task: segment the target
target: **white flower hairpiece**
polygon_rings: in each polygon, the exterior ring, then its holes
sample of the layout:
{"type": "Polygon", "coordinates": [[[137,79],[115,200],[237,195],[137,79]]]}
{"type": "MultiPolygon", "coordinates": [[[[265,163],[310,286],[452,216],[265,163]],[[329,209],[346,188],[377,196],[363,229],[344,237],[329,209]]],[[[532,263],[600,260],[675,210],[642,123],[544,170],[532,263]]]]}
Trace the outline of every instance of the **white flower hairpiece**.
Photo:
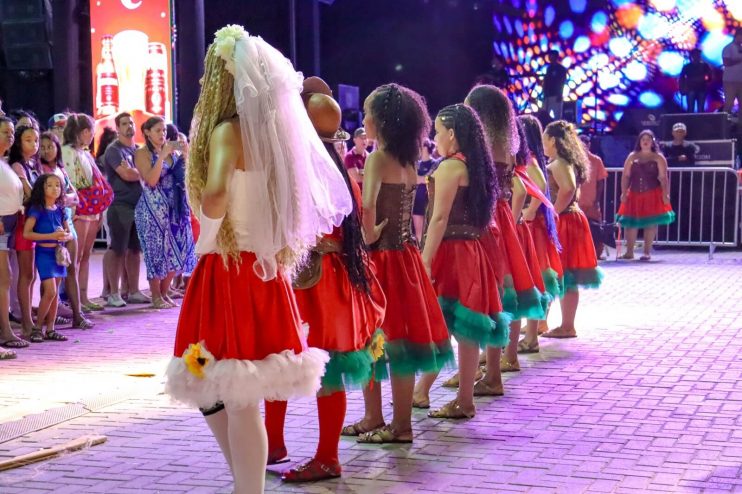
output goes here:
{"type": "Polygon", "coordinates": [[[230,74],[235,75],[234,52],[236,41],[249,35],[241,25],[228,25],[216,31],[215,35],[216,53],[220,57],[225,61],[226,69],[230,74]]]}

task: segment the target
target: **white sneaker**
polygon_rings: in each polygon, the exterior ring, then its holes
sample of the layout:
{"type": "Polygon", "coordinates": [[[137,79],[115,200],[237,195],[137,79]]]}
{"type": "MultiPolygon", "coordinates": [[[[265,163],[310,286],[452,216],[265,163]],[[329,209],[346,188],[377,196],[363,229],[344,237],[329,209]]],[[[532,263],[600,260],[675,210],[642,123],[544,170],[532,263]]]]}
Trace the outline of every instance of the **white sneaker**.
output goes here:
{"type": "Polygon", "coordinates": [[[108,296],[106,306],[115,307],[117,308],[126,306],[127,305],[125,301],[121,298],[120,294],[112,294],[108,296]]]}

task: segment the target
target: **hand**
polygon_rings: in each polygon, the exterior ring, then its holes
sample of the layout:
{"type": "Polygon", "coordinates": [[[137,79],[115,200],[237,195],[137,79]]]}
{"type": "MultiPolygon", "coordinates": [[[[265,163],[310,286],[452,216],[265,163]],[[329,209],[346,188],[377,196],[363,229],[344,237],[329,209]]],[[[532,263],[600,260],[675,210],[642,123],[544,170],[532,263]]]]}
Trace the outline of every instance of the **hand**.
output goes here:
{"type": "Polygon", "coordinates": [[[536,215],[536,211],[534,209],[533,211],[529,210],[524,210],[522,213],[522,219],[527,222],[532,221],[535,219],[536,215]]]}
{"type": "Polygon", "coordinates": [[[678,158],[679,161],[687,161],[687,159],[686,155],[680,155],[678,158]]]}
{"type": "Polygon", "coordinates": [[[432,272],[432,267],[430,263],[424,261],[424,268],[430,280],[433,281],[432,272]]]}
{"type": "Polygon", "coordinates": [[[382,221],[382,222],[375,225],[371,234],[371,235],[366,237],[366,243],[370,245],[376,242],[380,237],[383,230],[388,223],[389,222],[388,218],[382,221]]]}
{"type": "Polygon", "coordinates": [[[5,233],[4,226],[1,220],[0,223],[0,235],[4,235],[5,233]]]}
{"type": "Polygon", "coordinates": [[[59,241],[64,241],[68,240],[68,235],[66,231],[62,230],[56,230],[52,235],[54,240],[59,241]]]}
{"type": "Polygon", "coordinates": [[[663,194],[663,196],[662,200],[664,205],[669,205],[670,203],[670,198],[669,194],[663,194]]]}
{"type": "Polygon", "coordinates": [[[164,145],[162,149],[161,154],[162,158],[164,159],[171,155],[176,149],[176,144],[173,143],[169,141],[167,141],[164,145]]]}
{"type": "Polygon", "coordinates": [[[621,203],[625,203],[627,200],[627,193],[625,192],[623,193],[622,193],[620,197],[620,201],[621,203]]]}

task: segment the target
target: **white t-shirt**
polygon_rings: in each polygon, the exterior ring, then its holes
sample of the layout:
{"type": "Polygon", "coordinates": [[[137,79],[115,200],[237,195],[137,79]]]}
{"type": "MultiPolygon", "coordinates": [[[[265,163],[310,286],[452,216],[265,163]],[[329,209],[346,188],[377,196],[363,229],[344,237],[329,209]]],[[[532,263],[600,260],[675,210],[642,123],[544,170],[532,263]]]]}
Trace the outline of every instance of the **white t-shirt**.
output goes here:
{"type": "Polygon", "coordinates": [[[23,199],[23,185],[15,171],[11,167],[4,159],[0,158],[0,216],[13,215],[22,209],[23,199]]]}
{"type": "Polygon", "coordinates": [[[735,82],[742,83],[742,50],[739,45],[739,44],[733,41],[722,50],[722,59],[730,59],[739,62],[732,66],[724,66],[723,82],[735,82]]]}
{"type": "Polygon", "coordinates": [[[76,189],[82,189],[90,187],[93,181],[93,166],[97,166],[93,157],[88,151],[77,149],[70,145],[64,145],[62,148],[62,158],[70,181],[76,189]]]}

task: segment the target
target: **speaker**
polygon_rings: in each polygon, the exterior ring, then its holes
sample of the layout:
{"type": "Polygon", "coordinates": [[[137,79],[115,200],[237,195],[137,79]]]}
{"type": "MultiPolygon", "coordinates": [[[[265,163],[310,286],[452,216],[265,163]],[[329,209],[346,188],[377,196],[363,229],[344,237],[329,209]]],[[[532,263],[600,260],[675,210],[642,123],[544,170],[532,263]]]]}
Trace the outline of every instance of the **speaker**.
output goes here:
{"type": "Polygon", "coordinates": [[[660,124],[662,113],[661,109],[632,108],[634,109],[627,109],[619,121],[613,134],[622,135],[636,136],[643,130],[651,130],[657,135],[660,128],[660,124]]]}
{"type": "Polygon", "coordinates": [[[53,69],[51,53],[50,33],[52,9],[49,0],[3,0],[0,4],[2,22],[0,26],[2,30],[3,45],[7,69],[12,70],[49,70],[53,69]]]}
{"type": "Polygon", "coordinates": [[[562,118],[567,121],[579,125],[582,123],[582,101],[583,100],[579,99],[574,101],[565,101],[563,104],[562,118]]]}
{"type": "Polygon", "coordinates": [[[723,112],[716,113],[692,113],[670,114],[662,115],[660,125],[660,139],[665,140],[672,140],[672,126],[676,123],[684,123],[687,128],[687,139],[691,141],[716,140],[725,140],[730,139],[731,131],[731,127],[728,114],[723,112]]]}

